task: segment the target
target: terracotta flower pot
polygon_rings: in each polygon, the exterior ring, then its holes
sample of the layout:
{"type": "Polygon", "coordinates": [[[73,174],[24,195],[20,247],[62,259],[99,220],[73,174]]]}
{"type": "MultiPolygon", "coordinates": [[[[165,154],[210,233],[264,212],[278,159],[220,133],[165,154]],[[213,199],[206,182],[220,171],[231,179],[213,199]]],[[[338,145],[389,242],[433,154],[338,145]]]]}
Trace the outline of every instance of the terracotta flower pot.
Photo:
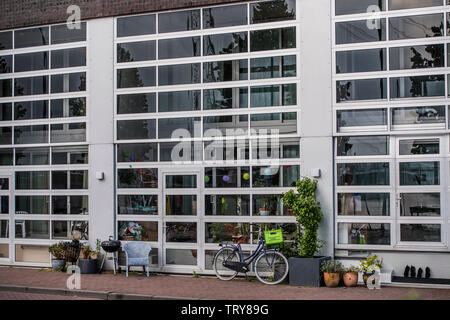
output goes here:
{"type": "Polygon", "coordinates": [[[327,287],[336,287],[339,285],[340,279],[340,273],[324,273],[324,280],[327,287]]]}
{"type": "Polygon", "coordinates": [[[354,272],[347,272],[349,273],[345,273],[343,277],[344,283],[346,287],[356,287],[358,282],[358,273],[354,272]]]}

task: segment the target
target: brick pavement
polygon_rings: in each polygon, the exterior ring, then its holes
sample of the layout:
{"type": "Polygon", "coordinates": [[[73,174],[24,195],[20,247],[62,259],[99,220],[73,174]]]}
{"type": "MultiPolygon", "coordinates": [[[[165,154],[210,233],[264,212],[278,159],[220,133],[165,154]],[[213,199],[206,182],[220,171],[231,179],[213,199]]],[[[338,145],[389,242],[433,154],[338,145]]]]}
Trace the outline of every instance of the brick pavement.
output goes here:
{"type": "MultiPolygon", "coordinates": [[[[195,278],[191,276],[168,275],[164,274],[152,275],[148,278],[142,274],[132,275],[127,279],[123,273],[115,275],[109,273],[98,275],[81,275],[81,289],[85,290],[120,293],[207,299],[218,299],[267,300],[275,298],[279,300],[375,300],[412,299],[437,300],[450,300],[450,289],[434,289],[414,288],[384,287],[380,290],[369,290],[365,287],[349,288],[317,288],[295,287],[284,284],[273,286],[264,285],[256,280],[250,281],[238,278],[231,281],[222,281],[212,277],[205,277],[195,278]]],[[[0,267],[0,285],[9,285],[64,289],[68,275],[64,273],[51,271],[46,269],[18,268],[0,267]]]]}

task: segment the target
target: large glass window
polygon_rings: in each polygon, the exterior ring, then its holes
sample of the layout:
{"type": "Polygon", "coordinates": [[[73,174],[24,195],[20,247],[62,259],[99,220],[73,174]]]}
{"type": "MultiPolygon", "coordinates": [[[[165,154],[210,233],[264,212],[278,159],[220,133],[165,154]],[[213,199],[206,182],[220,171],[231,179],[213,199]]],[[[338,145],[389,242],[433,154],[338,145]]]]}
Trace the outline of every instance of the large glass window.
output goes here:
{"type": "Polygon", "coordinates": [[[205,215],[210,216],[250,216],[250,195],[205,195],[205,215]]]}
{"type": "Polygon", "coordinates": [[[14,45],[16,49],[19,48],[48,45],[49,43],[49,27],[40,27],[38,28],[34,28],[18,30],[14,31],[14,45]]]}
{"type": "Polygon", "coordinates": [[[390,89],[391,99],[403,98],[420,97],[426,97],[445,96],[445,75],[433,75],[431,76],[424,76],[404,77],[390,78],[390,89]]]}
{"type": "Polygon", "coordinates": [[[48,118],[48,100],[41,100],[39,101],[28,101],[18,102],[14,103],[14,120],[40,119],[48,118]]]}
{"type": "Polygon", "coordinates": [[[151,14],[149,15],[142,15],[129,17],[119,18],[117,20],[117,37],[138,36],[138,35],[153,34],[156,32],[156,15],[151,14]]]}
{"type": "Polygon", "coordinates": [[[18,190],[30,190],[49,189],[49,171],[36,171],[32,172],[28,171],[29,172],[16,172],[15,179],[15,188],[18,190]]]}
{"type": "Polygon", "coordinates": [[[153,120],[125,120],[117,121],[117,139],[120,140],[147,139],[156,139],[156,120],[152,119],[153,120]]]}
{"type": "Polygon", "coordinates": [[[80,123],[73,123],[55,124],[51,124],[50,141],[51,143],[74,142],[82,142],[86,141],[86,122],[80,123]]]}
{"type": "Polygon", "coordinates": [[[154,162],[158,161],[158,143],[143,143],[141,144],[117,144],[117,162],[154,162]]]}
{"type": "Polygon", "coordinates": [[[271,85],[263,86],[251,87],[250,104],[251,107],[260,107],[283,106],[297,105],[297,84],[286,84],[284,85],[271,85]]]}
{"type": "Polygon", "coordinates": [[[69,49],[55,50],[51,52],[51,67],[52,69],[73,67],[86,66],[86,50],[85,46],[80,48],[73,48],[69,49]]]}
{"type": "Polygon", "coordinates": [[[400,224],[400,240],[408,242],[441,242],[441,224],[400,224]]]}
{"type": "Polygon", "coordinates": [[[441,6],[443,5],[442,0],[389,0],[389,10],[399,10],[404,9],[419,8],[426,7],[441,6]]]}
{"type": "Polygon", "coordinates": [[[86,22],[79,22],[79,28],[69,29],[66,24],[55,25],[51,27],[51,44],[59,44],[73,42],[86,41],[86,22]]]}
{"type": "Polygon", "coordinates": [[[241,5],[225,6],[219,7],[207,8],[203,9],[203,29],[224,27],[230,26],[245,25],[247,24],[247,4],[241,5]]]}
{"type": "Polygon", "coordinates": [[[118,169],[118,188],[158,188],[158,169],[146,169],[118,169]]]}
{"type": "Polygon", "coordinates": [[[36,52],[32,53],[16,54],[14,58],[14,72],[23,72],[28,71],[43,70],[48,69],[49,65],[48,58],[48,52],[46,51],[44,52],[36,52]]]}
{"type": "Polygon", "coordinates": [[[158,222],[144,221],[118,221],[118,232],[119,240],[124,241],[158,241],[158,222]]]}
{"type": "Polygon", "coordinates": [[[151,60],[156,60],[156,43],[155,39],[150,41],[146,41],[125,43],[117,44],[117,63],[128,62],[133,62],[151,60]]]}
{"type": "Polygon", "coordinates": [[[197,195],[167,195],[165,200],[166,204],[166,210],[165,214],[168,216],[197,216],[197,195]]]}
{"type": "Polygon", "coordinates": [[[13,32],[11,31],[7,31],[3,32],[0,32],[0,50],[12,49],[12,45],[13,41],[12,40],[12,36],[13,32]]]}
{"type": "Polygon", "coordinates": [[[213,55],[226,54],[247,52],[248,50],[247,42],[248,32],[240,32],[238,33],[232,33],[212,35],[208,35],[203,37],[203,41],[204,45],[203,49],[203,53],[205,56],[209,55],[213,55]]]}
{"type": "Polygon", "coordinates": [[[416,46],[400,47],[390,48],[390,70],[412,69],[444,67],[445,63],[444,52],[444,44],[437,44],[439,45],[416,46]]]}
{"type": "Polygon", "coordinates": [[[335,0],[335,14],[338,15],[355,14],[362,13],[366,13],[370,6],[377,6],[381,11],[385,11],[385,0],[335,0]]]}
{"type": "Polygon", "coordinates": [[[67,214],[76,215],[87,215],[89,210],[88,197],[87,195],[74,195],[68,196],[62,195],[64,196],[52,196],[52,214],[56,214],[58,215],[62,214],[67,215],[67,214]]]}
{"type": "MultiPolygon", "coordinates": [[[[282,205],[281,195],[266,194],[262,195],[257,195],[253,194],[252,197],[253,208],[252,209],[252,216],[278,216],[287,215],[287,208],[282,205]]],[[[289,209],[289,215],[292,215],[292,210],[289,209]]]]}
{"type": "Polygon", "coordinates": [[[50,222],[43,220],[15,220],[15,237],[21,239],[49,239],[50,237],[49,230],[49,226],[50,222]]]}
{"type": "Polygon", "coordinates": [[[361,245],[390,245],[390,233],[391,225],[387,223],[338,223],[338,244],[361,245]]]}
{"type": "Polygon", "coordinates": [[[399,140],[399,155],[419,155],[440,154],[439,139],[409,139],[405,140],[399,140]]]}
{"type": "Polygon", "coordinates": [[[173,32],[193,30],[199,30],[201,27],[200,10],[192,10],[188,11],[181,11],[165,13],[160,13],[158,16],[158,32],[161,33],[173,32]]]}
{"type": "Polygon", "coordinates": [[[88,164],[88,146],[67,146],[65,147],[52,147],[52,164],[56,165],[61,164],[88,164]]]}
{"type": "Polygon", "coordinates": [[[394,126],[399,125],[416,125],[437,124],[441,124],[445,125],[445,106],[428,106],[424,107],[418,107],[396,108],[392,108],[392,123],[394,126]]]}
{"type": "Polygon", "coordinates": [[[71,171],[52,171],[52,190],[69,189],[88,189],[88,171],[84,170],[75,170],[71,171]]]}
{"type": "Polygon", "coordinates": [[[400,193],[400,215],[408,217],[433,217],[441,215],[441,200],[440,193],[400,193]]]}
{"type": "Polygon", "coordinates": [[[440,185],[440,162],[402,162],[399,164],[400,170],[400,185],[406,186],[411,185],[440,185]]]}
{"type": "Polygon", "coordinates": [[[389,19],[389,34],[390,40],[410,39],[434,37],[444,36],[444,18],[443,14],[431,14],[429,15],[424,15],[401,17],[394,17],[389,19]]]}
{"type": "Polygon", "coordinates": [[[48,76],[35,76],[37,77],[21,78],[14,78],[14,95],[17,96],[31,95],[46,94],[48,93],[48,76]]]}
{"type": "Polygon", "coordinates": [[[12,144],[12,127],[0,127],[0,145],[7,145],[12,144]]]}
{"type": "Polygon", "coordinates": [[[203,118],[203,126],[204,136],[208,137],[227,136],[236,136],[243,135],[247,134],[248,130],[248,115],[228,115],[224,116],[209,116],[203,118]]]}
{"type": "Polygon", "coordinates": [[[185,111],[189,111],[200,110],[201,104],[201,92],[198,90],[194,91],[188,91],[166,92],[158,92],[158,112],[166,112],[185,111]]]}
{"type": "Polygon", "coordinates": [[[156,93],[138,93],[140,94],[135,94],[117,95],[117,113],[120,114],[145,113],[152,113],[156,112],[156,93]]]}
{"type": "Polygon", "coordinates": [[[44,143],[48,143],[48,129],[49,131],[48,125],[35,125],[31,126],[18,126],[14,127],[14,144],[29,144],[44,143]]]}
{"type": "Polygon", "coordinates": [[[141,215],[158,215],[158,195],[118,195],[118,214],[141,215]]]}
{"type": "Polygon", "coordinates": [[[209,89],[203,90],[203,110],[217,109],[248,108],[248,87],[243,87],[241,88],[233,88],[213,89],[209,89]]]}
{"type": "Polygon", "coordinates": [[[0,82],[0,97],[11,97],[12,95],[12,79],[1,79],[0,82]]]}
{"type": "Polygon", "coordinates": [[[296,77],[296,55],[291,56],[277,57],[255,58],[250,60],[250,77],[252,80],[257,79],[275,78],[284,77],[296,77]]]}
{"type": "Polygon", "coordinates": [[[12,61],[12,55],[3,55],[5,56],[0,56],[0,74],[9,73],[11,73],[13,68],[12,61]]]}
{"type": "Polygon", "coordinates": [[[343,216],[390,216],[390,193],[338,193],[338,215],[343,216]]]}
{"type": "Polygon", "coordinates": [[[388,155],[389,153],[389,137],[385,136],[343,136],[337,138],[337,156],[365,156],[388,155]]]}
{"type": "Polygon", "coordinates": [[[197,243],[197,223],[190,222],[184,223],[186,222],[167,222],[166,225],[167,226],[165,234],[167,242],[176,242],[193,243],[197,243]]]}
{"type": "Polygon", "coordinates": [[[253,3],[250,3],[250,20],[252,24],[260,23],[281,21],[288,20],[294,20],[296,16],[296,0],[275,0],[273,1],[265,1],[253,3]]]}
{"type": "Polygon", "coordinates": [[[50,204],[49,196],[15,196],[15,214],[49,214],[49,210],[50,204]]]}
{"type": "Polygon", "coordinates": [[[204,161],[220,161],[227,160],[225,161],[240,160],[249,160],[249,150],[248,141],[243,139],[237,140],[216,140],[204,143],[204,161]]]}
{"type": "Polygon", "coordinates": [[[216,168],[205,168],[205,188],[233,188],[250,187],[250,167],[224,167],[220,168],[218,167],[216,168]]]}
{"type": "Polygon", "coordinates": [[[156,86],[156,67],[141,67],[137,68],[121,69],[117,70],[117,88],[124,88],[141,87],[156,86]]]}
{"type": "Polygon", "coordinates": [[[49,158],[50,152],[49,148],[16,148],[15,153],[15,165],[49,165],[49,158]]]}
{"type": "Polygon", "coordinates": [[[337,123],[338,131],[342,131],[350,129],[355,130],[361,129],[368,130],[363,127],[380,126],[387,126],[387,109],[366,109],[358,110],[337,110],[337,123]]]}
{"type": "Polygon", "coordinates": [[[59,99],[51,100],[51,118],[82,117],[86,116],[86,98],[82,97],[78,98],[73,98],[59,99]]]}
{"type": "Polygon", "coordinates": [[[201,55],[201,42],[200,37],[191,37],[168,39],[163,39],[158,41],[158,59],[170,59],[186,57],[193,57],[201,55]]]}
{"type": "Polygon", "coordinates": [[[200,130],[200,124],[201,118],[176,118],[158,119],[158,139],[165,139],[172,138],[172,134],[176,137],[181,137],[185,138],[196,137],[200,134],[199,130],[194,129],[197,122],[200,130]],[[185,135],[188,134],[188,136],[185,135]]]}
{"type": "Polygon", "coordinates": [[[206,82],[236,81],[241,80],[248,80],[248,60],[246,59],[244,60],[233,60],[225,61],[207,62],[203,63],[203,81],[206,82]]]}
{"type": "Polygon", "coordinates": [[[63,74],[55,75],[51,75],[51,93],[60,93],[73,92],[86,91],[86,72],[80,72],[78,73],[63,74]]]}
{"type": "Polygon", "coordinates": [[[158,83],[160,86],[167,85],[176,85],[197,83],[201,83],[201,67],[200,63],[196,63],[192,64],[182,64],[178,65],[158,66],[158,83]]]}
{"type": "Polygon", "coordinates": [[[387,56],[385,47],[380,49],[353,50],[349,51],[340,51],[336,52],[336,73],[343,73],[366,72],[381,71],[385,71],[387,63],[386,62],[387,56]]]}
{"type": "Polygon", "coordinates": [[[12,120],[12,103],[0,103],[0,121],[8,121],[12,120]]]}
{"type": "Polygon", "coordinates": [[[259,134],[263,135],[272,134],[292,134],[297,133],[297,112],[287,112],[285,113],[275,113],[253,114],[251,116],[251,125],[252,134],[259,134]]]}
{"type": "Polygon", "coordinates": [[[233,241],[232,236],[243,235],[242,243],[250,243],[250,227],[249,223],[228,223],[218,222],[216,223],[205,223],[205,243],[218,243],[229,242],[233,241]]]}
{"type": "Polygon", "coordinates": [[[336,81],[337,101],[338,103],[348,101],[380,100],[387,98],[387,79],[382,78],[380,79],[372,79],[350,80],[336,81]]]}
{"type": "Polygon", "coordinates": [[[375,19],[373,20],[360,20],[354,21],[336,22],[335,27],[336,43],[337,45],[341,44],[362,43],[367,42],[386,41],[386,23],[385,19],[375,19]]]}
{"type": "Polygon", "coordinates": [[[375,185],[373,186],[382,185],[390,185],[389,176],[389,163],[384,163],[380,162],[378,163],[341,163],[337,164],[337,180],[339,186],[356,186],[375,185]]]}
{"type": "Polygon", "coordinates": [[[290,27],[286,28],[261,30],[250,31],[250,51],[252,52],[270,50],[288,49],[296,47],[296,31],[295,27],[290,27]]]}
{"type": "Polygon", "coordinates": [[[13,149],[7,149],[1,148],[0,151],[0,166],[12,166],[13,164],[13,149]]]}

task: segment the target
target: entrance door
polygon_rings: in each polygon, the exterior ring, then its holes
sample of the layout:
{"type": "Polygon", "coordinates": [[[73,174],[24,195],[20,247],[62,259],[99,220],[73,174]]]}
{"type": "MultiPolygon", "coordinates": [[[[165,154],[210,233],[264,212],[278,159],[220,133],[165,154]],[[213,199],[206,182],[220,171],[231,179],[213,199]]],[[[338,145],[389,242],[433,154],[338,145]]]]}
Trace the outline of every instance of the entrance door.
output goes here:
{"type": "Polygon", "coordinates": [[[162,206],[163,210],[162,215],[162,262],[164,269],[183,269],[190,270],[197,269],[201,262],[202,255],[200,249],[201,237],[200,209],[201,205],[199,173],[195,171],[183,172],[162,172],[163,183],[162,198],[162,206]]]}
{"type": "Polygon", "coordinates": [[[11,225],[13,221],[11,211],[12,211],[11,182],[11,178],[8,176],[0,176],[0,262],[10,262],[12,255],[11,251],[12,247],[11,245],[13,237],[11,235],[14,229],[11,225]]]}
{"type": "Polygon", "coordinates": [[[448,183],[445,178],[447,170],[444,156],[447,152],[447,148],[442,137],[430,136],[423,136],[419,137],[402,137],[396,139],[396,199],[395,203],[397,216],[396,237],[398,247],[407,247],[412,246],[426,248],[444,247],[446,242],[445,236],[446,232],[446,226],[443,222],[446,215],[445,210],[445,187],[448,183]]]}

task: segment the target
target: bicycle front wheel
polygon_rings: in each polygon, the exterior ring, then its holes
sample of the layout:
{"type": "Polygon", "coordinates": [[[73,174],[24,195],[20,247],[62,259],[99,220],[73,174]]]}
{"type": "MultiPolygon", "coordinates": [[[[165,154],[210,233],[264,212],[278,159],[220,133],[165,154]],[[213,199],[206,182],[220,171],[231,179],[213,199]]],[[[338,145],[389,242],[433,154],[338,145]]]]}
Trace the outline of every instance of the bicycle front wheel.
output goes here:
{"type": "Polygon", "coordinates": [[[273,250],[269,250],[259,255],[255,262],[255,273],[257,277],[261,282],[266,284],[273,285],[278,284],[284,280],[288,274],[289,268],[288,262],[285,256],[279,252],[273,250]]]}
{"type": "Polygon", "coordinates": [[[222,280],[232,280],[236,276],[238,272],[232,270],[227,268],[223,264],[226,262],[240,262],[239,256],[235,249],[230,247],[224,247],[218,251],[214,258],[213,263],[213,268],[217,277],[222,280]]]}

